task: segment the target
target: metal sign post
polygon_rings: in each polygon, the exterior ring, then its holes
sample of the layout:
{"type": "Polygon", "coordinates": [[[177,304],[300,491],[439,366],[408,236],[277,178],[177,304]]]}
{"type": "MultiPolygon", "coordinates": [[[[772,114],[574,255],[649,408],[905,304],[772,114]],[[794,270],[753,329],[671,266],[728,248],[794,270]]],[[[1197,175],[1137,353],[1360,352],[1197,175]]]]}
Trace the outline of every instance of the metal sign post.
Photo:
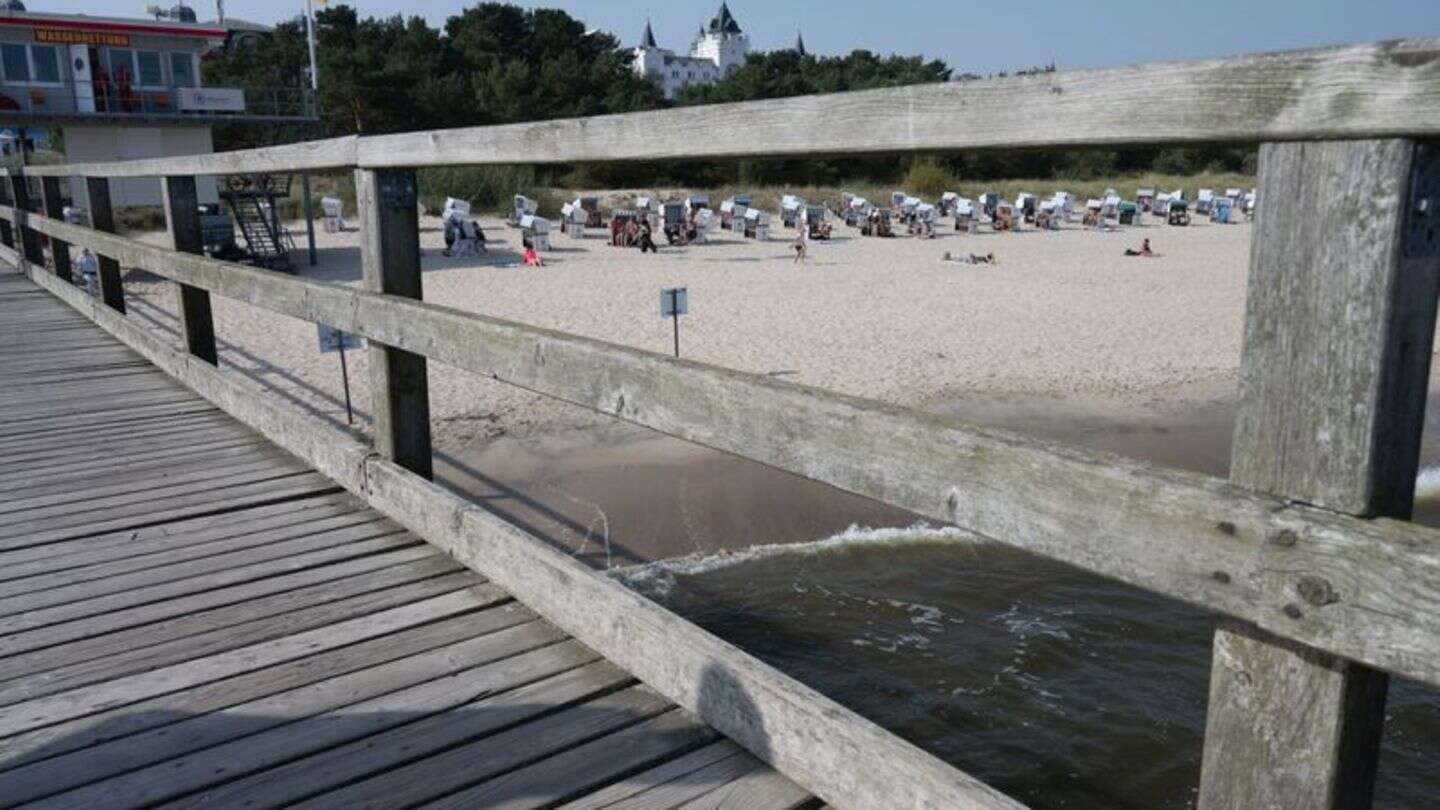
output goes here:
{"type": "Polygon", "coordinates": [[[317,339],[320,353],[338,352],[339,356],[347,418],[347,424],[353,425],[353,416],[348,375],[348,370],[345,352],[346,348],[359,348],[361,344],[359,337],[339,330],[324,324],[317,323],[317,339]]]}
{"type": "Polygon", "coordinates": [[[674,354],[677,359],[680,355],[679,344],[679,316],[688,313],[688,297],[687,288],[683,287],[667,288],[661,290],[661,317],[672,317],[674,324],[674,354]]]}

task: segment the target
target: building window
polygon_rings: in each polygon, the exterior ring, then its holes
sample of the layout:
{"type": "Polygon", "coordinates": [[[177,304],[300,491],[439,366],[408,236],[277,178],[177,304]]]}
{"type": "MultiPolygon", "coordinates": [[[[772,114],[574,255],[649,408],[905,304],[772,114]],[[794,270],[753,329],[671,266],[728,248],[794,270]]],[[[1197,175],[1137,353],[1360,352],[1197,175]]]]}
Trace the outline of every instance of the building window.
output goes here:
{"type": "Polygon", "coordinates": [[[196,85],[193,55],[189,53],[170,53],[172,84],[176,87],[195,87],[196,85]]]}
{"type": "Polygon", "coordinates": [[[0,46],[0,63],[3,63],[4,77],[8,82],[29,82],[31,77],[26,46],[22,45],[6,44],[0,46]]]}
{"type": "Polygon", "coordinates": [[[59,58],[55,47],[46,45],[30,45],[34,81],[41,83],[60,84],[61,80],[59,58]]]}
{"type": "Polygon", "coordinates": [[[153,51],[138,51],[138,67],[139,85],[147,87],[164,87],[164,80],[162,70],[162,64],[159,52],[153,51]]]}
{"type": "Polygon", "coordinates": [[[134,85],[136,79],[135,60],[134,52],[130,50],[111,48],[109,52],[109,68],[112,80],[119,86],[134,85]]]}

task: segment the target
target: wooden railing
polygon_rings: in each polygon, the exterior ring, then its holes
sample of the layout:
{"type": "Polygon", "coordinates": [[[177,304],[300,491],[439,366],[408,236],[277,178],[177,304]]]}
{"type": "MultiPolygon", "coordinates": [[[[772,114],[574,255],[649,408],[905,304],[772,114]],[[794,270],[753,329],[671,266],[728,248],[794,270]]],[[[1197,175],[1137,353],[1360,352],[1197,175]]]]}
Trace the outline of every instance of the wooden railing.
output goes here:
{"type": "Polygon", "coordinates": [[[511,126],[328,140],[260,150],[104,164],[40,167],[44,216],[31,213],[29,182],[15,174],[0,214],[0,253],[188,384],[481,573],[838,807],[1014,807],[1018,804],[431,482],[426,359],[433,359],[892,504],[1219,613],[1199,803],[1208,808],[1369,806],[1389,673],[1440,686],[1440,532],[1409,524],[1440,286],[1440,156],[1423,139],[1440,137],[1440,41],[1422,40],[1167,65],[907,88],[511,126]],[[448,164],[773,156],[1215,141],[1260,143],[1260,212],[1253,238],[1233,472],[1227,481],[963,424],[943,417],[444,307],[421,300],[415,167],[448,164]],[[203,257],[194,212],[194,175],[355,168],[362,230],[363,290],[289,276],[203,257]],[[219,371],[208,297],[213,293],[369,338],[376,429],[373,449],[316,420],[286,410],[253,383],[219,371]],[[163,176],[174,252],[114,235],[107,177],[163,176]],[[141,267],[178,283],[184,351],[166,346],[125,319],[119,265],[141,267]],[[102,255],[100,302],[68,285],[70,245],[102,255]],[[60,221],[58,177],[85,177],[93,227],[60,221]],[[50,236],[55,274],[45,273],[38,234],[50,236]]]}

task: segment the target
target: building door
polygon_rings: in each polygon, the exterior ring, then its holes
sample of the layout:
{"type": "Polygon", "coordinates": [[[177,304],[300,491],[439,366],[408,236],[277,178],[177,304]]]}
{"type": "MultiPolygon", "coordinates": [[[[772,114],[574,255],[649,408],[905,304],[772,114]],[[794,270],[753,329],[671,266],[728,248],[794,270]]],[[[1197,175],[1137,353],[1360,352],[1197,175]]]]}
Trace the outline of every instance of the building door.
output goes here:
{"type": "Polygon", "coordinates": [[[108,112],[111,108],[110,100],[112,95],[107,71],[102,62],[99,48],[89,47],[88,54],[91,78],[91,86],[94,99],[95,111],[100,112],[108,112]]]}
{"type": "Polygon", "coordinates": [[[68,45],[68,55],[70,60],[73,91],[76,112],[91,113],[96,111],[92,68],[94,63],[92,61],[93,50],[82,44],[68,45]]]}

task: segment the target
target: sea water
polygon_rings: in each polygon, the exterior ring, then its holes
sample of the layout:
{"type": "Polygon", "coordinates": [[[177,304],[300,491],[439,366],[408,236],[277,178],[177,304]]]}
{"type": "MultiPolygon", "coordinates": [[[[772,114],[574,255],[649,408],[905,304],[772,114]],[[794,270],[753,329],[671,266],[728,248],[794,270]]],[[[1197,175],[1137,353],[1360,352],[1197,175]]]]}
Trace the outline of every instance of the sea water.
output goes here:
{"type": "MultiPolygon", "coordinates": [[[[1036,808],[1187,808],[1195,805],[1203,738],[1214,616],[1190,606],[948,528],[917,526],[907,529],[853,529],[815,543],[758,546],[730,553],[686,557],[613,571],[612,575],[906,739],[1036,808]]],[[[1432,808],[1440,795],[1440,693],[1397,681],[1391,687],[1376,806],[1392,808],[1432,808]]]]}

